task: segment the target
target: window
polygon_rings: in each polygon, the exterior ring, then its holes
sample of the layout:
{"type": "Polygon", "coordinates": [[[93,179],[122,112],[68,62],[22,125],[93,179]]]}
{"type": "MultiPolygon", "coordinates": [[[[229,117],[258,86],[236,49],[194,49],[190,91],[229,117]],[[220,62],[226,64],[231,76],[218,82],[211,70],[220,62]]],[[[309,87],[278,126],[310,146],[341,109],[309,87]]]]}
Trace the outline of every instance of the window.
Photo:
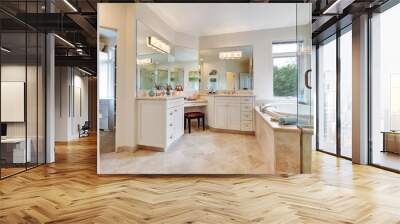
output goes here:
{"type": "Polygon", "coordinates": [[[274,97],[295,97],[297,94],[297,65],[296,60],[297,44],[292,42],[286,43],[277,43],[273,44],[272,48],[273,62],[273,93],[274,97]]]}
{"type": "Polygon", "coordinates": [[[114,81],[115,63],[114,59],[115,49],[113,49],[107,52],[100,52],[99,56],[100,62],[99,83],[99,98],[102,99],[113,99],[114,97],[114,81]]]}
{"type": "Polygon", "coordinates": [[[400,73],[399,58],[400,44],[399,42],[400,34],[396,28],[400,19],[400,3],[380,13],[374,14],[371,20],[371,38],[372,42],[371,57],[371,65],[372,69],[371,73],[370,82],[371,89],[370,96],[370,136],[371,143],[370,162],[375,165],[395,170],[400,171],[400,103],[399,99],[400,93],[400,73]]]}
{"type": "Polygon", "coordinates": [[[318,148],[319,150],[335,154],[337,153],[337,103],[337,82],[336,49],[337,51],[336,35],[332,39],[320,44],[318,50],[318,97],[318,107],[317,111],[318,115],[318,148]]]}
{"type": "Polygon", "coordinates": [[[344,156],[348,158],[352,158],[352,32],[350,29],[348,32],[341,34],[340,39],[340,134],[341,138],[340,143],[340,148],[341,156],[344,156]]]}

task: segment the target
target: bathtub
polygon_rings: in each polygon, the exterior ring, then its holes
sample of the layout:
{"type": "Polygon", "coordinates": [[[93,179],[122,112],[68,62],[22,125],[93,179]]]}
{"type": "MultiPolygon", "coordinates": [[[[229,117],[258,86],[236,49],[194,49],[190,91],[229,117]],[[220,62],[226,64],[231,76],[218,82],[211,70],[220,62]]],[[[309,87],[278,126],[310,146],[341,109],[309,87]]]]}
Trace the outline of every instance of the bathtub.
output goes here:
{"type": "Polygon", "coordinates": [[[286,103],[282,103],[276,102],[278,103],[265,104],[267,105],[261,106],[262,110],[263,113],[267,113],[269,115],[274,119],[277,120],[282,117],[297,117],[297,113],[299,112],[299,117],[303,117],[305,118],[309,116],[309,106],[305,105],[299,105],[296,103],[290,103],[284,102],[286,103]]]}

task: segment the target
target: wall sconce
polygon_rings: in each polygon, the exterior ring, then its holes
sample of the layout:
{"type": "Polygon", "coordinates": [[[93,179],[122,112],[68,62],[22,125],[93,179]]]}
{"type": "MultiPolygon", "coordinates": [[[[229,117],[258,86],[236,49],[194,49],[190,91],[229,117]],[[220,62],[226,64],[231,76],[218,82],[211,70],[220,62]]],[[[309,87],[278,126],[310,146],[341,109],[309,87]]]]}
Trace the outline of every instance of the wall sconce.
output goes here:
{"type": "Polygon", "coordinates": [[[157,38],[153,36],[149,36],[148,38],[147,36],[147,46],[156,50],[162,53],[165,53],[170,54],[171,48],[170,46],[157,38]]]}
{"type": "Polygon", "coordinates": [[[219,58],[222,59],[240,59],[242,56],[242,51],[230,51],[228,52],[219,52],[219,58]]]}

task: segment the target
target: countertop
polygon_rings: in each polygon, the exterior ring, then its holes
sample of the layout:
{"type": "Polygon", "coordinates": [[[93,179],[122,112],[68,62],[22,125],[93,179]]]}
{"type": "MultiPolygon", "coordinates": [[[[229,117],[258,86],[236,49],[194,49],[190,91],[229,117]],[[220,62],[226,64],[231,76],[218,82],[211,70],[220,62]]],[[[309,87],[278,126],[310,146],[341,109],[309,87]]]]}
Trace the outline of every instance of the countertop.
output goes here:
{"type": "Polygon", "coordinates": [[[223,97],[255,97],[255,95],[254,94],[244,93],[228,94],[219,93],[217,94],[205,94],[202,96],[208,96],[223,97]]]}
{"type": "Polygon", "coordinates": [[[255,110],[257,114],[258,113],[268,125],[269,126],[275,131],[292,131],[290,132],[297,131],[295,132],[299,131],[299,128],[295,125],[281,125],[277,122],[275,121],[271,121],[271,116],[267,114],[262,113],[259,109],[259,106],[255,106],[255,110]]]}
{"type": "Polygon", "coordinates": [[[137,100],[167,100],[182,99],[185,97],[183,96],[152,96],[154,97],[148,96],[144,96],[146,97],[136,97],[137,100]]]}

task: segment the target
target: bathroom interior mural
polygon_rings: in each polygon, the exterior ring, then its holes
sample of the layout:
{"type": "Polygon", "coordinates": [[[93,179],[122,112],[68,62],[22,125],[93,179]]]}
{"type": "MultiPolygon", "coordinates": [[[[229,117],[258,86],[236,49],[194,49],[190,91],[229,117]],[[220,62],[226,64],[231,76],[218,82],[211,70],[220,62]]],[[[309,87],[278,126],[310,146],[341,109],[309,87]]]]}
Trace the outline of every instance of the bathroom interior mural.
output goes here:
{"type": "MultiPolygon", "coordinates": [[[[106,174],[114,173],[125,174],[290,174],[310,172],[310,159],[312,128],[312,79],[309,72],[311,65],[311,38],[310,34],[311,10],[309,4],[165,4],[154,4],[140,3],[126,12],[133,21],[116,21],[112,24],[103,24],[100,16],[99,25],[106,27],[114,26],[119,35],[118,27],[136,27],[126,32],[126,36],[117,41],[118,51],[122,56],[129,55],[137,63],[121,68],[118,61],[120,55],[116,54],[116,100],[115,143],[113,150],[100,150],[98,172],[106,174]],[[131,136],[129,141],[120,141],[118,135],[131,136]],[[200,21],[199,15],[210,15],[209,21],[200,21]],[[135,71],[134,77],[123,74],[124,70],[135,71]],[[279,12],[288,15],[282,21],[279,12]],[[178,18],[187,18],[184,22],[178,18]],[[270,19],[275,21],[272,26],[270,19]]],[[[112,5],[101,5],[99,13],[104,14],[113,12],[112,5]]]]}

